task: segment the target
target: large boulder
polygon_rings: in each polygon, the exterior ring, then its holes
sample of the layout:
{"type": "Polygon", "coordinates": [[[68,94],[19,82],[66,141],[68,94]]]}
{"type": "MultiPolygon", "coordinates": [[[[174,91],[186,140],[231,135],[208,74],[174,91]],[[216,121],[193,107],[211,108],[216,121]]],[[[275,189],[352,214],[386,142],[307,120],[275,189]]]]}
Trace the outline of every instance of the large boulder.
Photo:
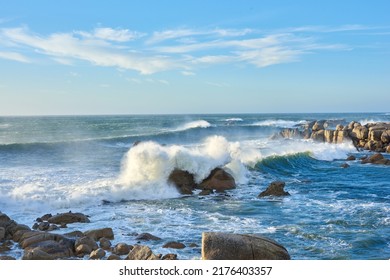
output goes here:
{"type": "Polygon", "coordinates": [[[330,143],[334,142],[333,141],[333,139],[335,132],[336,131],[330,130],[324,130],[324,138],[325,142],[330,143]]]}
{"type": "Polygon", "coordinates": [[[176,187],[182,195],[183,194],[192,194],[193,189],[197,187],[197,183],[196,185],[194,178],[194,175],[186,171],[178,169],[174,169],[171,173],[168,178],[168,182],[176,186],[176,187]]]}
{"type": "Polygon", "coordinates": [[[203,180],[199,186],[203,189],[210,189],[215,190],[218,192],[222,192],[226,190],[233,189],[237,186],[234,179],[232,175],[231,175],[223,169],[221,168],[216,168],[212,170],[210,174],[207,178],[203,180]]]}
{"type": "Polygon", "coordinates": [[[315,141],[322,142],[324,142],[325,138],[324,133],[325,135],[325,130],[321,129],[323,130],[313,131],[313,133],[311,135],[311,139],[315,141]]]}
{"type": "Polygon", "coordinates": [[[390,143],[390,130],[387,130],[383,131],[383,132],[381,136],[381,141],[386,144],[390,143]]]}
{"type": "Polygon", "coordinates": [[[53,216],[47,219],[49,220],[46,220],[50,223],[59,224],[67,224],[80,222],[81,223],[89,223],[90,221],[87,216],[81,213],[75,213],[70,212],[66,213],[61,213],[53,216]]]}
{"type": "Polygon", "coordinates": [[[114,234],[112,228],[100,228],[102,229],[97,229],[85,231],[84,234],[84,235],[89,237],[96,241],[99,241],[100,238],[104,237],[108,239],[113,240],[114,238],[114,234]]]}
{"type": "Polygon", "coordinates": [[[369,163],[373,164],[390,165],[390,160],[385,158],[382,154],[378,153],[375,154],[365,159],[363,159],[361,163],[364,164],[369,163]]]}
{"type": "Polygon", "coordinates": [[[352,129],[351,136],[359,140],[367,139],[368,137],[368,128],[360,125],[352,129]]]}
{"type": "Polygon", "coordinates": [[[205,260],[286,260],[290,259],[290,255],[286,249],[275,241],[264,237],[251,235],[237,234],[214,232],[202,232],[202,259],[205,260]]]}
{"type": "Polygon", "coordinates": [[[291,195],[287,192],[285,190],[284,192],[285,182],[281,181],[273,181],[267,188],[267,189],[259,194],[258,197],[273,196],[287,196],[291,195]]]}
{"type": "Polygon", "coordinates": [[[313,132],[317,131],[324,130],[326,126],[325,127],[326,120],[319,120],[321,121],[316,121],[313,126],[312,129],[313,132]]]}

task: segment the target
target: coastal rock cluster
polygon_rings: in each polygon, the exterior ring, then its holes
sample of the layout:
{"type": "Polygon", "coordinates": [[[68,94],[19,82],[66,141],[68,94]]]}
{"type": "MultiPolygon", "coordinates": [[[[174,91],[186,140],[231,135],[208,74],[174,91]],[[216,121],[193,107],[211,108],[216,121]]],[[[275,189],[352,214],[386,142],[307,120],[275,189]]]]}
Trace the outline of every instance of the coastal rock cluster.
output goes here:
{"type": "Polygon", "coordinates": [[[319,120],[315,121],[312,121],[294,128],[286,128],[272,136],[273,139],[280,138],[296,138],[311,139],[319,142],[336,143],[342,143],[346,141],[351,141],[358,150],[368,150],[378,152],[385,152],[390,153],[390,123],[381,122],[373,123],[368,123],[364,125],[358,122],[353,121],[346,125],[341,124],[334,121],[326,120],[319,120]]]}
{"type": "Polygon", "coordinates": [[[199,184],[195,183],[194,175],[186,171],[178,169],[174,169],[171,173],[168,178],[168,182],[176,186],[181,194],[193,194],[194,189],[198,189],[202,190],[199,195],[205,195],[215,192],[223,192],[226,190],[233,189],[237,186],[233,177],[233,176],[220,167],[217,167],[211,171],[208,177],[206,178],[199,184]]]}
{"type": "MultiPolygon", "coordinates": [[[[84,231],[74,231],[63,234],[58,234],[45,231],[30,229],[28,225],[19,224],[5,214],[0,212],[0,260],[14,260],[15,258],[6,253],[16,247],[24,250],[21,259],[26,260],[84,259],[96,260],[100,259],[113,260],[177,260],[177,254],[169,253],[164,255],[154,253],[148,246],[139,244],[140,242],[157,241],[162,239],[149,233],[138,234],[136,238],[138,244],[132,245],[121,242],[113,245],[114,234],[112,228],[103,228],[84,231]]],[[[202,259],[208,260],[217,259],[221,260],[238,259],[267,259],[271,260],[280,259],[291,259],[286,249],[275,241],[261,236],[212,232],[202,233],[202,259]]],[[[87,216],[81,213],[73,213],[69,212],[56,215],[45,215],[37,219],[43,222],[54,221],[64,227],[70,223],[83,223],[90,222],[87,216]]],[[[169,241],[161,247],[178,250],[186,248],[185,244],[175,241],[169,241]]],[[[199,247],[192,243],[187,247],[199,247]]]]}

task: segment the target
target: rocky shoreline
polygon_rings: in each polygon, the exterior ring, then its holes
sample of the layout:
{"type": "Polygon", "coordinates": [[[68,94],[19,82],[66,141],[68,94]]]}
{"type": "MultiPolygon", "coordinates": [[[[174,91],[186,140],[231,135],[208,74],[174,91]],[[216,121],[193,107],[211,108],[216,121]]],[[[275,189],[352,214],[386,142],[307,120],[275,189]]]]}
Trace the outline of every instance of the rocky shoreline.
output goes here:
{"type": "MultiPolygon", "coordinates": [[[[198,247],[198,244],[185,244],[175,241],[168,241],[161,247],[172,249],[172,253],[163,254],[154,253],[149,246],[141,244],[162,239],[149,233],[141,233],[136,236],[137,244],[133,245],[121,242],[113,245],[114,233],[110,227],[83,231],[73,231],[62,234],[52,233],[60,228],[66,228],[67,224],[74,223],[89,223],[91,218],[81,213],[62,213],[55,215],[47,214],[38,218],[32,229],[28,225],[19,224],[5,214],[0,212],[0,260],[17,260],[12,255],[12,248],[16,247],[24,250],[21,260],[54,260],[58,259],[89,260],[178,260],[177,255],[173,251],[182,249],[187,246],[192,247],[198,247]]],[[[202,236],[201,255],[202,260],[236,260],[241,259],[245,260],[278,259],[290,259],[290,255],[284,247],[273,240],[260,236],[240,234],[234,234],[215,232],[204,232],[202,236]]]]}
{"type": "Polygon", "coordinates": [[[352,142],[358,151],[367,150],[383,153],[384,152],[390,153],[390,123],[386,122],[368,123],[364,125],[358,122],[353,121],[348,124],[337,123],[337,122],[330,120],[315,120],[293,128],[286,128],[275,134],[271,137],[272,139],[283,138],[292,138],[311,139],[318,142],[322,142],[338,144],[348,141],[352,142]]]}

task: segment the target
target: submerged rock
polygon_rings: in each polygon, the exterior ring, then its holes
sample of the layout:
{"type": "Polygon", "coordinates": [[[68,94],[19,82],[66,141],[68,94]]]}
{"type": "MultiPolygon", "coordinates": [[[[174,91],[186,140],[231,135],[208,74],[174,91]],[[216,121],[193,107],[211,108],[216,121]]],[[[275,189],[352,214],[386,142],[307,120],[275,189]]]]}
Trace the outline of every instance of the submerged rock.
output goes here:
{"type": "Polygon", "coordinates": [[[286,182],[280,181],[274,181],[269,185],[267,189],[259,194],[258,197],[273,196],[289,196],[290,194],[288,192],[284,191],[285,183],[286,182]]]}
{"type": "Polygon", "coordinates": [[[202,232],[202,259],[205,260],[289,260],[290,256],[287,250],[281,245],[275,241],[264,237],[251,235],[210,232],[202,232]]]}

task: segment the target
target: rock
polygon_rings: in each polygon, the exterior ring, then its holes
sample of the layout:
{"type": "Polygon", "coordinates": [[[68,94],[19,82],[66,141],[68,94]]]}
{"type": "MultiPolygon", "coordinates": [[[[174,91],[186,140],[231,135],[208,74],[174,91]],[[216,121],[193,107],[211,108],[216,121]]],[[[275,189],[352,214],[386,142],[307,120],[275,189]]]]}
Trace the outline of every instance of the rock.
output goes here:
{"type": "Polygon", "coordinates": [[[136,237],[136,240],[143,240],[148,241],[152,240],[157,241],[162,239],[149,233],[142,233],[140,234],[136,237]]]}
{"type": "Polygon", "coordinates": [[[15,232],[13,236],[13,241],[17,242],[19,243],[21,238],[23,235],[24,234],[27,232],[31,232],[31,230],[19,230],[15,232]]]}
{"type": "Polygon", "coordinates": [[[288,139],[296,138],[300,138],[302,137],[302,133],[300,132],[298,128],[285,128],[280,132],[280,136],[282,136],[284,138],[290,138],[288,139]]]}
{"type": "Polygon", "coordinates": [[[112,228],[103,228],[101,229],[89,230],[85,232],[84,233],[85,236],[88,236],[97,241],[101,238],[104,237],[108,239],[113,240],[114,238],[114,234],[112,228]]]}
{"type": "Polygon", "coordinates": [[[368,140],[379,141],[381,141],[381,137],[382,135],[385,131],[383,127],[372,127],[369,129],[368,140]]]}
{"type": "Polygon", "coordinates": [[[193,248],[199,247],[198,244],[194,243],[190,243],[188,246],[188,247],[193,248]]]}
{"type": "Polygon", "coordinates": [[[287,196],[291,195],[289,193],[284,191],[285,183],[286,182],[278,181],[274,181],[269,185],[267,189],[259,194],[258,197],[273,196],[287,196]]]}
{"type": "Polygon", "coordinates": [[[114,247],[113,252],[118,255],[127,255],[133,248],[134,247],[125,243],[119,243],[114,247]]]}
{"type": "Polygon", "coordinates": [[[385,150],[387,152],[385,153],[390,153],[390,145],[388,145],[385,150]]]}
{"type": "Polygon", "coordinates": [[[91,251],[94,250],[98,249],[98,246],[94,239],[88,236],[86,236],[76,239],[75,244],[75,248],[76,248],[81,245],[87,245],[90,249],[91,247],[91,251]]]}
{"type": "Polygon", "coordinates": [[[103,248],[99,248],[95,250],[90,253],[90,259],[100,259],[104,258],[106,254],[105,250],[101,249],[103,248]]]}
{"type": "Polygon", "coordinates": [[[37,218],[37,222],[44,221],[48,221],[48,219],[52,217],[52,214],[48,213],[50,214],[46,214],[39,218],[37,218]]]}
{"type": "Polygon", "coordinates": [[[177,260],[177,254],[174,254],[170,253],[165,255],[162,257],[162,260],[177,260]]]}
{"type": "Polygon", "coordinates": [[[93,250],[91,247],[85,244],[81,244],[77,246],[75,252],[76,256],[81,257],[82,257],[86,255],[90,255],[93,250]]]}
{"type": "Polygon", "coordinates": [[[50,227],[50,223],[48,222],[41,222],[38,226],[38,230],[43,231],[48,231],[49,227],[50,227]]]}
{"type": "Polygon", "coordinates": [[[348,138],[348,134],[347,131],[343,130],[336,130],[335,132],[334,130],[333,139],[333,143],[337,144],[342,143],[348,138]]]}
{"type": "Polygon", "coordinates": [[[381,139],[379,140],[383,141],[381,142],[386,144],[390,143],[390,130],[385,130],[381,135],[381,139]]]}
{"type": "Polygon", "coordinates": [[[77,213],[67,212],[69,213],[64,213],[58,214],[47,219],[47,220],[49,223],[60,224],[67,224],[80,222],[81,223],[89,223],[90,221],[87,216],[81,213],[77,213]]]}
{"type": "Polygon", "coordinates": [[[193,189],[197,187],[197,183],[196,185],[194,178],[194,175],[186,171],[178,169],[174,169],[171,173],[168,178],[168,182],[176,186],[176,187],[182,195],[183,194],[192,194],[193,189]]]}
{"type": "Polygon", "coordinates": [[[153,253],[151,249],[147,246],[135,245],[126,258],[128,260],[158,260],[159,258],[155,255],[153,253]]]}
{"type": "Polygon", "coordinates": [[[326,121],[324,120],[319,120],[321,121],[316,121],[313,126],[312,129],[313,132],[320,131],[320,130],[324,130],[325,126],[324,125],[326,121]]]}
{"type": "Polygon", "coordinates": [[[334,131],[332,130],[324,130],[324,138],[325,142],[330,143],[334,142],[333,141],[334,131]]]}
{"type": "Polygon", "coordinates": [[[286,249],[275,241],[264,237],[251,235],[210,232],[202,232],[202,259],[205,260],[289,260],[290,256],[286,249]]]}
{"type": "Polygon", "coordinates": [[[344,128],[344,126],[340,124],[339,124],[337,125],[336,126],[336,131],[342,131],[344,128]]]}
{"type": "Polygon", "coordinates": [[[352,161],[356,160],[356,157],[352,155],[348,156],[346,160],[348,161],[352,161]]]}
{"type": "Polygon", "coordinates": [[[342,163],[340,167],[344,168],[348,168],[351,166],[346,163],[343,164],[342,163]]]}
{"type": "Polygon", "coordinates": [[[74,256],[74,247],[73,242],[66,242],[66,240],[54,241],[56,240],[48,240],[37,243],[36,243],[31,246],[24,248],[27,252],[32,250],[37,249],[48,254],[55,259],[60,259],[72,257],[74,256]]]}
{"type": "Polygon", "coordinates": [[[5,239],[5,228],[4,227],[0,227],[0,241],[3,241],[1,240],[5,239]]]}
{"type": "Polygon", "coordinates": [[[0,256],[0,260],[15,260],[17,259],[11,256],[0,256]]]}
{"type": "Polygon", "coordinates": [[[232,189],[236,187],[236,184],[234,179],[232,175],[231,175],[221,168],[216,168],[211,171],[211,172],[209,176],[205,179],[204,179],[200,185],[201,189],[212,189],[217,191],[218,192],[222,192],[226,190],[232,189]]]}
{"type": "Polygon", "coordinates": [[[39,249],[35,248],[30,250],[25,251],[23,256],[22,259],[25,260],[53,260],[56,258],[49,254],[39,249]]]}
{"type": "Polygon", "coordinates": [[[20,245],[23,249],[29,247],[36,247],[36,245],[45,241],[53,241],[57,243],[66,244],[68,247],[73,249],[74,243],[75,242],[62,235],[50,233],[42,232],[32,232],[32,234],[30,235],[23,235],[21,239],[20,245]]]}
{"type": "Polygon", "coordinates": [[[100,237],[99,243],[100,247],[105,250],[109,250],[111,247],[111,243],[107,238],[103,237],[101,239],[100,237]]]}
{"type": "Polygon", "coordinates": [[[71,238],[77,238],[84,237],[84,235],[81,231],[75,230],[77,231],[68,232],[70,233],[66,233],[63,235],[71,238]]]}
{"type": "Polygon", "coordinates": [[[373,140],[368,141],[365,145],[364,148],[364,149],[374,151],[381,151],[383,147],[382,142],[373,140]]]}
{"type": "Polygon", "coordinates": [[[177,242],[169,242],[165,244],[164,243],[163,248],[181,249],[184,249],[186,247],[183,243],[177,242]]]}
{"type": "Polygon", "coordinates": [[[314,131],[311,135],[311,139],[315,141],[322,142],[324,142],[325,139],[324,136],[325,131],[323,130],[317,130],[319,131],[314,131]]]}
{"type": "Polygon", "coordinates": [[[111,254],[111,255],[107,257],[107,260],[121,260],[120,256],[119,256],[115,254],[111,254]]]}
{"type": "Polygon", "coordinates": [[[351,136],[359,140],[367,139],[368,137],[368,128],[360,125],[360,126],[355,127],[352,129],[351,136]]]}
{"type": "Polygon", "coordinates": [[[390,160],[383,157],[385,156],[381,155],[383,154],[377,153],[365,159],[360,163],[364,164],[368,163],[377,164],[386,165],[390,165],[390,160]]]}

